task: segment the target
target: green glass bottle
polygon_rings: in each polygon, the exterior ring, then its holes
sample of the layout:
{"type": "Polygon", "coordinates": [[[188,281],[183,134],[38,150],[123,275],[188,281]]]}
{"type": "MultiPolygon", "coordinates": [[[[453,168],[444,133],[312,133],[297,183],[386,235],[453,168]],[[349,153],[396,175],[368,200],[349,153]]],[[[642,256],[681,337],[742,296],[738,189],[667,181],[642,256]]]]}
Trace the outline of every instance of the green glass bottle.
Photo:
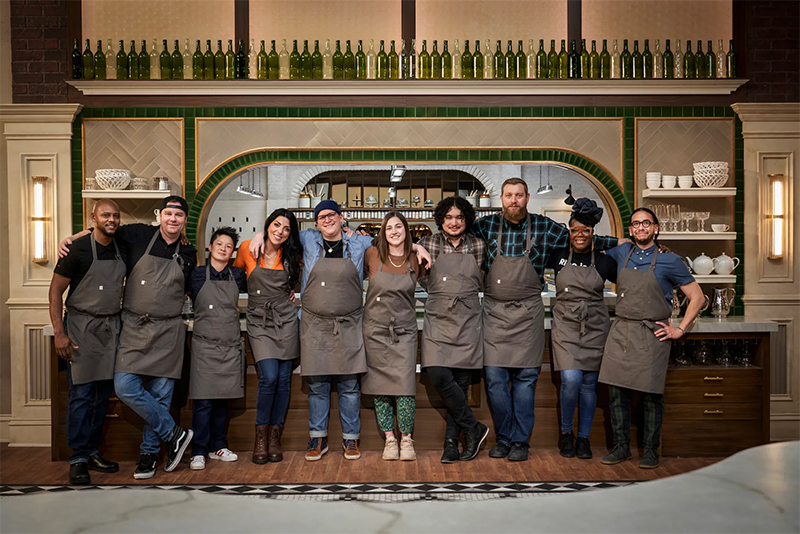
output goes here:
{"type": "Polygon", "coordinates": [[[408,53],[406,49],[406,44],[404,39],[401,39],[401,51],[399,60],[400,62],[400,79],[408,79],[410,71],[409,68],[409,64],[408,53]]]}
{"type": "Polygon", "coordinates": [[[174,50],[171,56],[171,67],[172,71],[171,75],[173,80],[178,80],[183,79],[183,58],[179,48],[179,42],[176,38],[174,41],[174,50]]]}
{"type": "Polygon", "coordinates": [[[265,47],[265,41],[261,39],[260,46],[260,50],[256,58],[256,69],[257,79],[262,80],[269,79],[269,65],[268,56],[265,47]]]}
{"type": "Polygon", "coordinates": [[[406,70],[408,79],[418,79],[418,57],[416,49],[416,39],[411,39],[411,48],[408,54],[407,61],[407,66],[406,70]]]}
{"type": "Polygon", "coordinates": [[[247,74],[248,61],[247,56],[244,51],[244,44],[241,38],[238,43],[238,47],[234,61],[234,79],[247,79],[248,75],[247,74]]]}
{"type": "Polygon", "coordinates": [[[581,57],[578,53],[578,49],[574,38],[570,44],[568,64],[568,74],[569,78],[581,78],[581,57]]]}
{"type": "Polygon", "coordinates": [[[337,79],[339,80],[344,79],[344,56],[341,51],[340,46],[340,40],[336,40],[335,47],[335,51],[332,57],[333,75],[333,79],[337,79]]]}
{"type": "Polygon", "coordinates": [[[601,71],[601,63],[600,56],[596,50],[596,41],[592,39],[591,46],[592,50],[590,54],[588,59],[589,67],[589,79],[599,79],[601,71]]]}
{"type": "Polygon", "coordinates": [[[376,78],[379,79],[384,80],[388,79],[389,75],[388,62],[388,56],[385,51],[384,40],[379,40],[379,51],[376,58],[376,78]]]}
{"type": "Polygon", "coordinates": [[[496,44],[496,49],[495,53],[493,57],[493,63],[494,79],[503,79],[505,75],[505,57],[501,50],[501,42],[499,39],[496,44]]]}
{"type": "Polygon", "coordinates": [[[553,79],[559,78],[560,71],[559,66],[559,57],[555,49],[555,40],[551,40],[551,47],[550,51],[547,56],[548,62],[548,78],[553,79]]]}
{"type": "Polygon", "coordinates": [[[192,57],[192,80],[199,80],[204,78],[204,58],[203,54],[201,50],[201,41],[196,39],[196,49],[192,57]]]}
{"type": "Polygon", "coordinates": [[[474,72],[473,57],[470,51],[469,44],[469,40],[465,40],[465,50],[461,57],[461,79],[474,79],[474,72]]]}
{"type": "Polygon", "coordinates": [[[558,56],[558,77],[561,79],[567,79],[569,76],[569,55],[566,49],[566,40],[561,40],[561,50],[558,56]]]}
{"type": "Polygon", "coordinates": [[[141,51],[138,58],[138,78],[146,80],[146,79],[150,79],[151,66],[150,63],[150,57],[148,53],[147,54],[146,40],[142,40],[142,46],[141,51]]]}
{"type": "Polygon", "coordinates": [[[708,73],[706,68],[705,55],[702,51],[702,44],[701,40],[697,40],[697,49],[695,53],[695,62],[696,78],[700,79],[704,79],[708,78],[708,73]]]}
{"type": "Polygon", "coordinates": [[[589,53],[586,46],[586,40],[582,39],[581,43],[580,62],[580,78],[585,79],[590,78],[589,53]]]}
{"type": "Polygon", "coordinates": [[[632,66],[633,68],[632,73],[634,79],[640,79],[644,78],[644,66],[643,57],[639,50],[638,44],[638,40],[634,40],[634,51],[631,58],[632,60],[632,66]]]}
{"type": "Polygon", "coordinates": [[[674,57],[670,47],[670,41],[671,40],[667,39],[665,45],[665,50],[661,60],[662,64],[661,72],[664,79],[674,79],[674,57]]]}
{"type": "Polygon", "coordinates": [[[729,40],[729,50],[726,56],[726,60],[727,78],[737,78],[737,57],[733,47],[733,40],[729,40]]]}
{"type": "Polygon", "coordinates": [[[438,50],[438,44],[437,40],[434,40],[431,55],[431,79],[440,79],[441,77],[442,65],[440,52],[439,54],[438,50]]]}
{"type": "Polygon", "coordinates": [[[427,41],[423,39],[422,45],[422,49],[419,55],[419,66],[420,79],[432,79],[432,62],[431,57],[427,51],[427,41]]]}
{"type": "Polygon", "coordinates": [[[206,41],[207,49],[203,56],[203,79],[208,80],[214,80],[214,55],[211,49],[211,41],[210,39],[206,41]]]}
{"type": "Polygon", "coordinates": [[[473,75],[475,79],[484,79],[484,56],[481,52],[479,40],[475,40],[475,52],[473,55],[473,75]]]}
{"type": "Polygon", "coordinates": [[[687,50],[683,58],[683,63],[684,67],[683,72],[683,77],[687,79],[693,79],[697,77],[697,72],[695,62],[695,56],[692,52],[691,47],[691,40],[686,41],[687,50]]]}
{"type": "Polygon", "coordinates": [[[620,77],[623,79],[633,79],[633,64],[632,57],[628,49],[628,40],[624,38],[623,43],[623,51],[620,55],[620,77]]]}
{"type": "Polygon", "coordinates": [[[395,50],[395,40],[390,40],[390,51],[388,55],[389,73],[389,79],[400,79],[400,58],[395,50]]]}
{"type": "Polygon", "coordinates": [[[535,78],[540,79],[546,79],[548,76],[548,64],[547,55],[544,49],[544,40],[540,38],[539,43],[539,50],[536,55],[535,68],[535,78]]]}
{"type": "Polygon", "coordinates": [[[83,79],[88,79],[90,80],[95,78],[94,54],[92,52],[90,46],[90,40],[86,38],[85,42],[86,44],[85,49],[82,55],[82,73],[83,79]]]}
{"type": "Polygon", "coordinates": [[[225,78],[225,55],[222,50],[222,40],[218,40],[218,49],[214,56],[214,63],[215,79],[221,80],[225,78]]]}
{"type": "Polygon", "coordinates": [[[611,56],[607,48],[607,41],[605,38],[603,41],[603,49],[600,55],[600,79],[611,79],[612,74],[611,63],[611,56]]]}
{"type": "Polygon", "coordinates": [[[168,50],[167,40],[163,38],[162,43],[162,51],[159,56],[159,61],[160,79],[164,80],[168,80],[172,79],[171,55],[168,50]]]}
{"type": "Polygon", "coordinates": [[[94,55],[95,79],[106,79],[106,59],[105,55],[102,50],[102,40],[98,40],[97,51],[94,55]]]}
{"type": "Polygon", "coordinates": [[[647,79],[652,79],[654,76],[654,70],[653,55],[650,51],[649,46],[649,39],[645,39],[644,44],[644,50],[642,54],[643,66],[643,77],[647,79]]]}
{"type": "Polygon", "coordinates": [[[441,79],[452,79],[452,57],[448,49],[448,41],[444,40],[443,46],[443,50],[441,58],[441,79]]]}
{"type": "Polygon", "coordinates": [[[319,49],[319,41],[315,39],[314,44],[314,51],[311,55],[312,75],[312,79],[319,80],[323,79],[323,58],[321,53],[319,49]]]}
{"type": "Polygon", "coordinates": [[[297,45],[297,40],[293,40],[293,50],[290,55],[289,62],[289,78],[295,80],[301,79],[301,71],[302,67],[301,56],[298,50],[297,45]]]}
{"type": "Polygon", "coordinates": [[[132,40],[128,57],[128,80],[135,80],[139,78],[138,59],[138,55],[135,51],[135,41],[132,40]]]}
{"type": "MultiPolygon", "coordinates": [[[[362,40],[358,40],[358,47],[357,51],[355,55],[355,60],[354,64],[355,74],[357,79],[367,79],[367,72],[366,55],[363,50],[363,45],[362,40]]],[[[347,72],[347,54],[345,54],[345,79],[347,72]]]]}
{"type": "Polygon", "coordinates": [[[306,80],[313,79],[313,67],[310,53],[308,47],[308,40],[304,40],[304,46],[303,51],[300,56],[300,69],[301,79],[306,80]]]}
{"type": "Polygon", "coordinates": [[[516,78],[521,79],[527,79],[527,56],[523,50],[523,41],[519,39],[518,44],[518,49],[517,53],[515,57],[515,70],[516,78]]]}
{"type": "Polygon", "coordinates": [[[343,56],[343,79],[356,79],[356,66],[355,55],[352,53],[350,40],[346,40],[346,50],[343,56]]]}
{"type": "Polygon", "coordinates": [[[712,41],[710,40],[708,41],[707,52],[705,57],[707,76],[707,78],[711,79],[716,78],[716,70],[717,72],[716,63],[716,56],[713,51],[712,45],[712,41]]]}
{"type": "Polygon", "coordinates": [[[116,78],[119,79],[123,79],[123,80],[128,78],[128,64],[127,55],[124,51],[124,41],[120,39],[119,44],[119,50],[116,56],[116,78]]]}
{"type": "MultiPolygon", "coordinates": [[[[75,38],[74,41],[74,46],[71,58],[72,60],[72,79],[82,79],[83,74],[82,73],[83,68],[82,66],[83,62],[82,55],[80,48],[79,38],[75,38]]],[[[120,48],[122,49],[122,45],[120,48]]]]}
{"type": "Polygon", "coordinates": [[[276,41],[271,39],[271,48],[270,52],[267,57],[268,69],[268,79],[272,80],[276,80],[280,79],[280,59],[279,55],[276,50],[276,41]]]}
{"type": "Polygon", "coordinates": [[[504,76],[505,79],[516,79],[516,57],[513,51],[512,42],[511,40],[508,40],[507,45],[507,52],[504,58],[504,65],[505,69],[504,76]]]}

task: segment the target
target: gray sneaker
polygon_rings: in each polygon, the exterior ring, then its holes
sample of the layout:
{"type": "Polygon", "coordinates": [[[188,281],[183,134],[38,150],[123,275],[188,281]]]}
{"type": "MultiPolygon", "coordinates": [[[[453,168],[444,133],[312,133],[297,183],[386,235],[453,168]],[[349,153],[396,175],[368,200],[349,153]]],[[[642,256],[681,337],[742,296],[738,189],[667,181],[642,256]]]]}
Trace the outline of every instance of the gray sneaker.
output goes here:
{"type": "Polygon", "coordinates": [[[616,443],[607,455],[602,458],[601,463],[605,465],[613,465],[632,458],[632,456],[629,445],[630,444],[616,443]]]}
{"type": "Polygon", "coordinates": [[[653,469],[659,466],[659,455],[657,450],[652,448],[645,448],[644,453],[640,460],[639,467],[643,469],[653,469]]]}

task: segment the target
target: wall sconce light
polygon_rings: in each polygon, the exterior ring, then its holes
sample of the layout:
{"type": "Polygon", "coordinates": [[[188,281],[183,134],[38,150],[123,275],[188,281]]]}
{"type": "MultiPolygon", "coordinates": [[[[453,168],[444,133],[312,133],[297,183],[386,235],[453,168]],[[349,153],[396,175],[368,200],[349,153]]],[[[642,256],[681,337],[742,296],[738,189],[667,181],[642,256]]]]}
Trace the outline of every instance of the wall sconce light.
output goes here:
{"type": "Polygon", "coordinates": [[[769,195],[768,228],[768,241],[769,245],[768,254],[768,259],[783,259],[784,251],[785,217],[784,201],[785,189],[785,176],[782,174],[768,174],[769,195]]]}
{"type": "Polygon", "coordinates": [[[392,165],[391,169],[390,182],[395,183],[402,181],[403,176],[407,170],[404,165],[392,165]]]}
{"type": "Polygon", "coordinates": [[[33,185],[32,192],[32,212],[31,220],[32,224],[33,246],[33,263],[44,264],[48,263],[47,226],[50,219],[49,215],[48,196],[48,187],[49,177],[41,176],[32,176],[33,185]]]}

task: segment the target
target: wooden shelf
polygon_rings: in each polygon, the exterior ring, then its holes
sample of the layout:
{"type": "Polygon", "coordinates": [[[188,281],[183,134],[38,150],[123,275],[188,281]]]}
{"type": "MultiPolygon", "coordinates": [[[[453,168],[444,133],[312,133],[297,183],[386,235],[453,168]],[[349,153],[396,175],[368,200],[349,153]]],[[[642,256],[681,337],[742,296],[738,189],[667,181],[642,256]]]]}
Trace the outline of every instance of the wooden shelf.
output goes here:
{"type": "Polygon", "coordinates": [[[82,197],[89,199],[109,198],[116,199],[164,199],[172,194],[170,190],[82,190],[82,197]]]}
{"type": "Polygon", "coordinates": [[[705,188],[694,187],[686,189],[676,188],[666,189],[662,188],[656,189],[644,189],[642,192],[642,198],[712,198],[735,197],[737,191],[735,187],[705,188]]]}
{"type": "Polygon", "coordinates": [[[713,232],[707,231],[705,232],[660,232],[658,235],[658,239],[665,241],[723,241],[725,240],[736,241],[737,232],[713,232]]]}
{"type": "Polygon", "coordinates": [[[731,284],[736,283],[736,275],[699,275],[693,274],[693,276],[698,283],[703,284],[717,283],[724,284],[731,284]]]}

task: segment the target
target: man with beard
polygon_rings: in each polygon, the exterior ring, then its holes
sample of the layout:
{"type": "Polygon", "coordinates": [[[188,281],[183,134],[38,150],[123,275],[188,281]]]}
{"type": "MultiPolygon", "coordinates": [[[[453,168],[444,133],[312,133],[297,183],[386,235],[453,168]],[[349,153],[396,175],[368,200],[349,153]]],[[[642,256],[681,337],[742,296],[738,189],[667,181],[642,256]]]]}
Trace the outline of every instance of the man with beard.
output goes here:
{"type": "Polygon", "coordinates": [[[474,208],[462,197],[446,197],[439,202],[434,211],[434,219],[441,233],[421,238],[419,244],[429,252],[434,263],[427,275],[420,278],[420,285],[427,289],[428,297],[426,302],[421,345],[421,364],[447,407],[447,423],[442,464],[475,458],[484,443],[489,431],[488,427],[477,420],[468,404],[468,389],[472,373],[483,366],[483,341],[479,293],[481,282],[481,267],[485,258],[486,245],[483,240],[465,232],[475,220],[474,208]],[[465,434],[464,448],[459,455],[458,444],[462,430],[465,434]]]}
{"type": "Polygon", "coordinates": [[[663,394],[672,340],[681,338],[694,322],[704,302],[703,292],[679,256],[672,253],[659,253],[657,239],[659,228],[658,220],[653,212],[646,208],[638,208],[631,214],[629,231],[634,243],[626,243],[605,252],[617,261],[618,265],[616,315],[607,339],[598,381],[609,384],[609,404],[615,445],[602,460],[602,464],[611,465],[631,458],[630,444],[630,399],[632,390],[641,392],[644,409],[644,452],[640,460],[639,468],[650,469],[659,466],[658,450],[664,410],[663,394]],[[672,291],[677,285],[690,300],[685,315],[678,326],[670,325],[672,291]]]}
{"type": "Polygon", "coordinates": [[[126,269],[124,257],[114,237],[120,223],[120,209],[112,199],[101,199],[96,202],[91,214],[94,230],[74,242],[67,256],[60,259],[55,267],[49,290],[49,312],[53,328],[56,354],[67,362],[69,387],[68,404],[67,442],[72,451],[69,461],[69,482],[73,485],[90,485],[89,470],[109,473],[118,472],[118,464],[104,459],[97,450],[103,441],[103,427],[110,397],[113,391],[114,366],[120,329],[120,306],[126,269]],[[62,317],[63,306],[62,297],[68,286],[69,291],[66,303],[67,313],[62,317]]]}
{"type": "MultiPolygon", "coordinates": [[[[542,363],[545,336],[544,327],[544,309],[541,296],[545,263],[555,250],[567,247],[569,243],[569,229],[548,218],[537,214],[528,214],[526,207],[530,198],[526,182],[519,178],[510,178],[503,183],[501,191],[502,213],[481,218],[472,225],[472,233],[487,243],[483,312],[484,363],[489,401],[495,425],[497,440],[488,455],[493,458],[507,458],[511,461],[523,461],[528,459],[529,437],[534,427],[534,406],[536,385],[542,363]]],[[[621,240],[611,237],[595,237],[596,250],[608,249],[619,244],[621,240]]]]}

